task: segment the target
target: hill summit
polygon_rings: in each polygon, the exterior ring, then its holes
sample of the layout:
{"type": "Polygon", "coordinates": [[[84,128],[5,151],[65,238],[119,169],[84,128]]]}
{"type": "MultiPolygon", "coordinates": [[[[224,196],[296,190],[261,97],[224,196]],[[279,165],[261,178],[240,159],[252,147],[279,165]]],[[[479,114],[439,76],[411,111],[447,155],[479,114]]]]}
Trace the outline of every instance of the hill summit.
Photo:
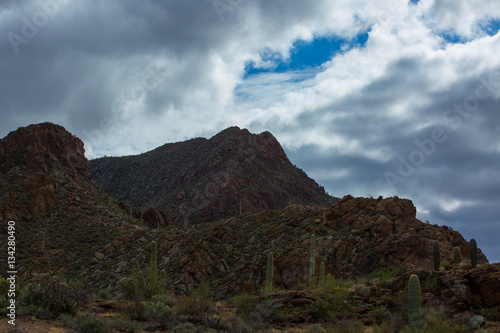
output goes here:
{"type": "Polygon", "coordinates": [[[128,203],[136,210],[146,211],[151,208],[163,211],[176,224],[197,224],[237,215],[242,212],[254,212],[266,209],[276,209],[285,207],[291,203],[307,205],[317,205],[328,206],[338,200],[326,194],[324,189],[302,171],[291,163],[276,138],[269,131],[254,135],[245,129],[230,127],[209,139],[197,138],[188,141],[166,144],[142,155],[119,157],[105,157],[89,161],[94,181],[109,194],[120,200],[128,203]]]}

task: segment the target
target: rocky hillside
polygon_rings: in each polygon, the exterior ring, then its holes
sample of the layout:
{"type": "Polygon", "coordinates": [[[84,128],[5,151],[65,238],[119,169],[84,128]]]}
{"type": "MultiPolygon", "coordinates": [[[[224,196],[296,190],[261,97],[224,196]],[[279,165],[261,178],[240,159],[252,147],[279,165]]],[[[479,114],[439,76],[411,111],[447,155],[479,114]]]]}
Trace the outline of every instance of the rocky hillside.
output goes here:
{"type": "MultiPolygon", "coordinates": [[[[159,269],[167,270],[167,287],[175,293],[184,293],[197,287],[205,279],[212,279],[219,298],[243,292],[252,292],[262,287],[265,276],[267,254],[272,250],[276,267],[274,278],[276,286],[287,289],[298,289],[308,282],[310,234],[316,234],[316,253],[317,271],[322,260],[326,265],[326,273],[347,279],[353,279],[368,275],[385,267],[396,267],[402,270],[433,270],[433,244],[435,239],[440,242],[441,259],[452,262],[454,246],[458,246],[464,259],[469,257],[469,243],[457,232],[445,226],[440,227],[423,223],[415,218],[416,209],[410,200],[395,197],[384,199],[355,198],[348,195],[328,209],[296,205],[280,210],[265,210],[191,228],[156,229],[152,232],[138,231],[127,238],[132,245],[129,251],[125,252],[108,245],[100,251],[101,262],[90,268],[96,271],[103,286],[107,286],[119,279],[119,275],[134,266],[141,267],[149,261],[149,244],[154,239],[158,244],[159,269]]],[[[478,261],[486,263],[488,259],[478,250],[478,261]]]]}
{"type": "Polygon", "coordinates": [[[277,209],[285,207],[291,202],[299,204],[328,206],[337,201],[325,193],[324,189],[311,179],[301,170],[291,164],[281,146],[271,133],[252,134],[245,129],[231,127],[221,132],[210,139],[198,138],[183,142],[167,144],[149,152],[137,156],[115,157],[107,157],[89,161],[94,181],[109,194],[139,210],[146,210],[152,207],[165,213],[176,224],[195,224],[235,216],[241,212],[254,212],[266,209],[277,209]]]}
{"type": "MultiPolygon", "coordinates": [[[[58,125],[44,123],[18,129],[0,140],[0,218],[2,238],[6,237],[8,220],[16,221],[16,255],[17,267],[21,277],[26,278],[42,273],[55,273],[72,274],[85,268],[92,259],[95,251],[111,241],[113,235],[132,230],[136,228],[131,222],[136,222],[118,206],[118,202],[99,189],[92,180],[88,162],[84,155],[83,142],[58,125]]],[[[2,251],[1,256],[2,272],[7,261],[5,257],[7,251],[2,251]]]]}

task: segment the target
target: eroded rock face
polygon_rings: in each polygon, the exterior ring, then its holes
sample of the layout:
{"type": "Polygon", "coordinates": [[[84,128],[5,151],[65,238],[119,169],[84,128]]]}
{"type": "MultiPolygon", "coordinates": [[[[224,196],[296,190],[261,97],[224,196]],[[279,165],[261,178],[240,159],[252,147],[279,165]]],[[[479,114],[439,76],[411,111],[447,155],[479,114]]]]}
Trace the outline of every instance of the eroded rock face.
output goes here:
{"type": "MultiPolygon", "coordinates": [[[[435,240],[439,240],[441,257],[452,263],[454,246],[459,246],[463,257],[468,257],[469,245],[459,233],[445,226],[437,227],[423,223],[415,218],[416,210],[411,200],[395,197],[384,199],[353,198],[352,196],[344,196],[337,205],[333,205],[325,214],[325,225],[336,232],[348,232],[357,236],[351,241],[337,243],[331,250],[335,263],[343,260],[351,248],[355,248],[357,253],[352,254],[357,264],[357,271],[362,272],[368,272],[378,267],[390,266],[397,267],[423,267],[431,269],[433,264],[433,244],[435,240]],[[358,252],[369,252],[367,256],[360,257],[358,252]]],[[[479,261],[488,262],[483,254],[479,252],[479,261]]]]}
{"type": "Polygon", "coordinates": [[[87,160],[84,155],[84,146],[82,141],[68,132],[61,126],[49,123],[44,123],[21,128],[12,132],[0,141],[0,174],[4,174],[13,168],[21,166],[31,170],[38,171],[48,174],[59,169],[77,178],[85,180],[91,180],[91,175],[87,160]]]}
{"type": "Polygon", "coordinates": [[[91,175],[87,160],[84,155],[83,142],[60,126],[48,123],[19,128],[0,140],[0,188],[9,193],[8,197],[0,197],[0,219],[11,219],[18,220],[28,215],[38,218],[46,216],[58,201],[56,178],[65,179],[72,179],[76,182],[91,181],[91,175]]]}
{"type": "Polygon", "coordinates": [[[140,155],[115,158],[103,158],[89,161],[95,182],[109,194],[122,201],[128,201],[135,210],[145,211],[151,207],[166,212],[175,224],[208,222],[237,215],[241,212],[254,212],[266,209],[277,209],[285,207],[290,203],[329,205],[336,200],[325,193],[324,189],[302,171],[291,164],[279,143],[271,133],[251,134],[248,130],[231,127],[208,139],[198,138],[183,142],[167,144],[149,152],[140,155]]]}

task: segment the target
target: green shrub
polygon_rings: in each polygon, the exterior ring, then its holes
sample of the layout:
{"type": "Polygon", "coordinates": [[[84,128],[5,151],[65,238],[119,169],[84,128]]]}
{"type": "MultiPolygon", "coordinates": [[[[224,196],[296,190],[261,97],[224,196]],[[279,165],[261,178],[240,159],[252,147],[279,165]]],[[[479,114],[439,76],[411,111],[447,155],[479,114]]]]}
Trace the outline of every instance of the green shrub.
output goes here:
{"type": "Polygon", "coordinates": [[[22,296],[22,303],[24,307],[25,314],[32,315],[44,318],[56,317],[64,313],[73,314],[90,303],[92,299],[88,288],[78,281],[71,281],[67,283],[60,278],[50,277],[39,283],[28,284],[22,296]]]}
{"type": "Polygon", "coordinates": [[[167,306],[172,307],[176,304],[176,301],[168,295],[164,294],[160,294],[162,295],[156,295],[152,296],[151,301],[154,302],[161,303],[167,306]]]}
{"type": "Polygon", "coordinates": [[[146,302],[144,311],[145,313],[145,317],[148,322],[151,329],[159,329],[164,330],[171,329],[175,321],[175,317],[173,312],[171,308],[163,302],[159,301],[154,302],[150,301],[151,302],[146,302]]]}
{"type": "Polygon", "coordinates": [[[325,321],[333,320],[339,311],[350,308],[344,301],[348,298],[350,285],[349,283],[333,278],[329,273],[326,277],[324,290],[320,294],[321,300],[312,305],[312,314],[314,318],[325,321]]]}
{"type": "Polygon", "coordinates": [[[441,264],[441,268],[442,267],[446,270],[448,270],[450,265],[450,262],[448,260],[444,259],[445,260],[442,260],[440,264],[441,264]]]}
{"type": "Polygon", "coordinates": [[[106,322],[102,322],[97,320],[96,314],[87,312],[83,312],[77,316],[72,316],[65,313],[61,318],[62,325],[70,331],[77,333],[106,333],[111,332],[111,329],[107,326],[106,322]]]}
{"type": "Polygon", "coordinates": [[[135,321],[129,319],[122,316],[116,316],[109,320],[108,324],[111,329],[115,331],[129,333],[133,333],[142,331],[142,329],[139,323],[135,321]]]}
{"type": "Polygon", "coordinates": [[[248,317],[254,310],[255,312],[256,306],[255,297],[252,296],[248,294],[244,293],[244,294],[237,295],[229,299],[229,303],[235,307],[236,311],[236,315],[240,315],[244,317],[248,317]]]}
{"type": "Polygon", "coordinates": [[[172,332],[177,333],[183,333],[196,332],[196,326],[192,323],[188,322],[184,322],[176,326],[172,331],[172,332]]]}
{"type": "Polygon", "coordinates": [[[212,312],[213,308],[213,302],[210,293],[209,283],[205,281],[202,285],[191,294],[177,304],[177,310],[180,315],[185,315],[195,317],[199,317],[207,314],[212,312]]]}
{"type": "Polygon", "coordinates": [[[106,289],[101,289],[94,294],[95,298],[99,299],[108,300],[112,298],[112,296],[110,292],[106,289]]]}
{"type": "Polygon", "coordinates": [[[401,275],[404,271],[402,268],[397,268],[389,266],[382,268],[370,274],[370,280],[376,280],[382,282],[388,282],[395,278],[396,277],[401,275]]]}
{"type": "Polygon", "coordinates": [[[323,327],[318,324],[315,324],[311,326],[304,332],[309,333],[325,333],[327,332],[323,327]]]}

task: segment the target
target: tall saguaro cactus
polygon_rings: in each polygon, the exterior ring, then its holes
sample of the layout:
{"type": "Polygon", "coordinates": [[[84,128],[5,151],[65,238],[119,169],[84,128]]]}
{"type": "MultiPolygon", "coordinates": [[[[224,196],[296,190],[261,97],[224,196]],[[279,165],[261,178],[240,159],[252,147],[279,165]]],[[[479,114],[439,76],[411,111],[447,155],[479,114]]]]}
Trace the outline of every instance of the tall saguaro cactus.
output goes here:
{"type": "Polygon", "coordinates": [[[477,243],[475,239],[471,239],[470,242],[470,257],[471,265],[474,269],[477,265],[477,243]]]}
{"type": "Polygon", "coordinates": [[[158,280],[157,265],[157,244],[155,241],[151,241],[151,264],[150,269],[146,271],[146,274],[142,271],[139,272],[139,280],[138,282],[140,290],[141,290],[146,298],[150,298],[155,295],[161,294],[164,292],[164,288],[166,281],[166,271],[162,270],[160,274],[160,278],[158,280]]]}
{"type": "Polygon", "coordinates": [[[322,288],[324,287],[325,282],[324,278],[325,274],[325,264],[323,260],[320,265],[319,282],[319,287],[322,288]]]}
{"type": "Polygon", "coordinates": [[[455,264],[459,264],[461,262],[461,258],[460,249],[457,245],[454,249],[454,262],[455,264]]]}
{"type": "Polygon", "coordinates": [[[435,271],[439,271],[440,265],[440,258],[439,241],[437,240],[434,241],[433,250],[434,268],[435,271]]]}
{"type": "Polygon", "coordinates": [[[310,249],[310,254],[309,281],[309,285],[310,289],[313,289],[315,284],[315,238],[315,234],[311,234],[310,249]]]}
{"type": "Polygon", "coordinates": [[[273,276],[273,254],[271,251],[268,255],[267,262],[267,267],[266,286],[266,290],[268,291],[272,290],[273,276]]]}
{"type": "Polygon", "coordinates": [[[421,291],[419,278],[416,274],[412,274],[409,279],[408,289],[409,313],[409,325],[415,327],[421,326],[421,291]]]}

